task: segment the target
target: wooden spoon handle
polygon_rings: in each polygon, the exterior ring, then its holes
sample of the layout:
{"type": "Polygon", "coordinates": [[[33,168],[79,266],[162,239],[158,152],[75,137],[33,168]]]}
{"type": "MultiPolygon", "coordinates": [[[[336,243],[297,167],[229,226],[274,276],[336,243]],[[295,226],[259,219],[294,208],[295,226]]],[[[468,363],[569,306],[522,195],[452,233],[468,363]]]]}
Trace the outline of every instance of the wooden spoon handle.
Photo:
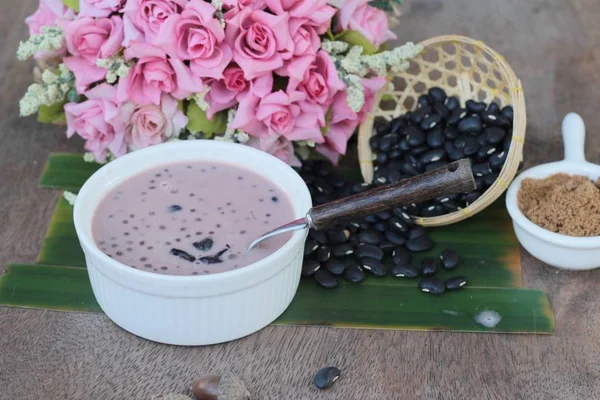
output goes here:
{"type": "Polygon", "coordinates": [[[472,192],[476,187],[469,160],[461,159],[438,169],[405,179],[393,184],[382,186],[318,206],[312,208],[307,215],[311,228],[320,229],[337,224],[346,220],[373,214],[382,211],[413,203],[418,203],[448,194],[472,192]]]}

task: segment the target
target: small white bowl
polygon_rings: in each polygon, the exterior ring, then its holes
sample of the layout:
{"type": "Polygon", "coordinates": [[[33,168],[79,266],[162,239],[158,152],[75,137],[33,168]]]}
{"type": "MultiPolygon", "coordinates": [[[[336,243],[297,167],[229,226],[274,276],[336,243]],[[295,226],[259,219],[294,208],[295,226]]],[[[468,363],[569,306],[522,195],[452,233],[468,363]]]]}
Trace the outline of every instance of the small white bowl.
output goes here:
{"type": "Polygon", "coordinates": [[[506,194],[506,205],[513,222],[514,229],[517,237],[522,246],[535,257],[548,264],[560,268],[574,270],[586,270],[595,268],[600,266],[600,236],[592,237],[574,237],[555,233],[540,227],[524,216],[518,206],[517,197],[522,181],[526,178],[544,178],[557,173],[586,176],[595,181],[600,175],[600,166],[587,162],[584,154],[585,126],[581,117],[575,113],[569,113],[562,121],[562,131],[565,153],[565,157],[563,161],[545,164],[534,167],[520,174],[511,184],[506,194]]]}
{"type": "Polygon", "coordinates": [[[208,345],[232,340],[251,334],[272,322],[287,308],[296,292],[299,283],[306,231],[297,231],[285,245],[270,256],[240,269],[211,275],[185,276],[162,275],[131,268],[109,257],[99,250],[92,237],[92,221],[95,210],[105,194],[125,180],[145,170],[169,163],[202,161],[229,163],[259,174],[279,186],[289,197],[296,218],[303,217],[311,206],[311,197],[303,180],[292,168],[273,156],[247,146],[216,141],[199,140],[176,142],[154,146],[128,154],[102,167],[86,182],[78,194],[74,209],[75,228],[85,255],[88,273],[96,300],[108,317],[125,330],[149,340],[176,345],[208,345]]]}

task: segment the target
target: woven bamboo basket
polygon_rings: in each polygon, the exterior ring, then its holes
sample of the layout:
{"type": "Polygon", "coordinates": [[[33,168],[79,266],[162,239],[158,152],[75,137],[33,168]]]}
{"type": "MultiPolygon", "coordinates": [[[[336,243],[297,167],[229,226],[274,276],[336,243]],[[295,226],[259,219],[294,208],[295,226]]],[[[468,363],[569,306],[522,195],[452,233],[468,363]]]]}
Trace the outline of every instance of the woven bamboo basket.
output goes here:
{"type": "Polygon", "coordinates": [[[423,52],[411,61],[411,65],[405,72],[391,76],[393,90],[385,88],[376,95],[374,109],[359,128],[358,141],[358,149],[361,172],[365,182],[372,182],[374,173],[373,157],[368,141],[374,132],[374,123],[379,117],[389,121],[416,108],[418,97],[432,87],[442,87],[449,96],[456,96],[464,107],[467,100],[471,99],[488,103],[495,102],[502,107],[511,104],[514,110],[513,137],[506,161],[495,183],[474,202],[467,207],[438,217],[425,218],[416,216],[415,221],[424,226],[440,226],[454,223],[474,215],[488,206],[501,196],[515,176],[521,161],[526,128],[526,108],[522,86],[510,66],[502,56],[482,42],[461,36],[447,35],[432,38],[420,43],[424,48],[423,52]]]}

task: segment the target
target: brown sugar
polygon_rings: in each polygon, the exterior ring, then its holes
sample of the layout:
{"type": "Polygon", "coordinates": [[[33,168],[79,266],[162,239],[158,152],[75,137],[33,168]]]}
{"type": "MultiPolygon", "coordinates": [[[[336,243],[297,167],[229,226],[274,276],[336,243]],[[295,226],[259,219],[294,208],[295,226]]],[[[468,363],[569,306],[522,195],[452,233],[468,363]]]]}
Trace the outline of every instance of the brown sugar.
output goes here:
{"type": "Polygon", "coordinates": [[[576,175],[571,176],[563,173],[558,173],[543,179],[525,178],[518,193],[518,205],[525,216],[536,224],[550,231],[571,236],[600,236],[600,188],[587,177],[576,175]]]}

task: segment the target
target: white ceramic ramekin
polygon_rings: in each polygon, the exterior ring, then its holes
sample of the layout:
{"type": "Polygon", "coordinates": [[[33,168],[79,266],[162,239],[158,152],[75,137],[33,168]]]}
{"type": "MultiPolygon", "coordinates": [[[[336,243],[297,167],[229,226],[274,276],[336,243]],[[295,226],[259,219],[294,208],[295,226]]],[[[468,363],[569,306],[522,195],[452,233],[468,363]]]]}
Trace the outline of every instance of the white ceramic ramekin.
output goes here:
{"type": "Polygon", "coordinates": [[[600,166],[587,162],[584,155],[585,128],[583,120],[578,114],[570,113],[563,119],[562,130],[565,152],[565,157],[563,161],[545,164],[529,169],[518,176],[509,187],[506,198],[506,205],[513,222],[514,230],[521,245],[535,257],[548,264],[560,268],[574,270],[583,270],[592,269],[600,266],[600,237],[573,237],[555,233],[542,228],[535,224],[523,215],[518,206],[517,197],[522,181],[526,178],[544,178],[557,173],[566,173],[572,175],[584,175],[595,181],[600,175],[600,166]]]}
{"type": "Polygon", "coordinates": [[[128,154],[102,167],[83,186],[77,197],[74,210],[74,221],[78,237],[85,254],[87,268],[94,294],[99,304],[108,317],[127,331],[144,338],[163,343],[181,345],[208,345],[232,340],[251,334],[272,322],[287,308],[296,292],[300,277],[304,243],[307,232],[298,230],[283,247],[268,257],[243,268],[213,275],[183,276],[162,275],[131,268],[109,257],[99,250],[92,237],[92,217],[103,196],[114,187],[135,174],[150,168],[174,162],[201,161],[229,163],[260,174],[275,183],[290,197],[296,219],[303,217],[311,206],[310,194],[302,179],[292,168],[273,156],[247,146],[216,141],[199,140],[176,142],[154,146],[128,154]]]}

